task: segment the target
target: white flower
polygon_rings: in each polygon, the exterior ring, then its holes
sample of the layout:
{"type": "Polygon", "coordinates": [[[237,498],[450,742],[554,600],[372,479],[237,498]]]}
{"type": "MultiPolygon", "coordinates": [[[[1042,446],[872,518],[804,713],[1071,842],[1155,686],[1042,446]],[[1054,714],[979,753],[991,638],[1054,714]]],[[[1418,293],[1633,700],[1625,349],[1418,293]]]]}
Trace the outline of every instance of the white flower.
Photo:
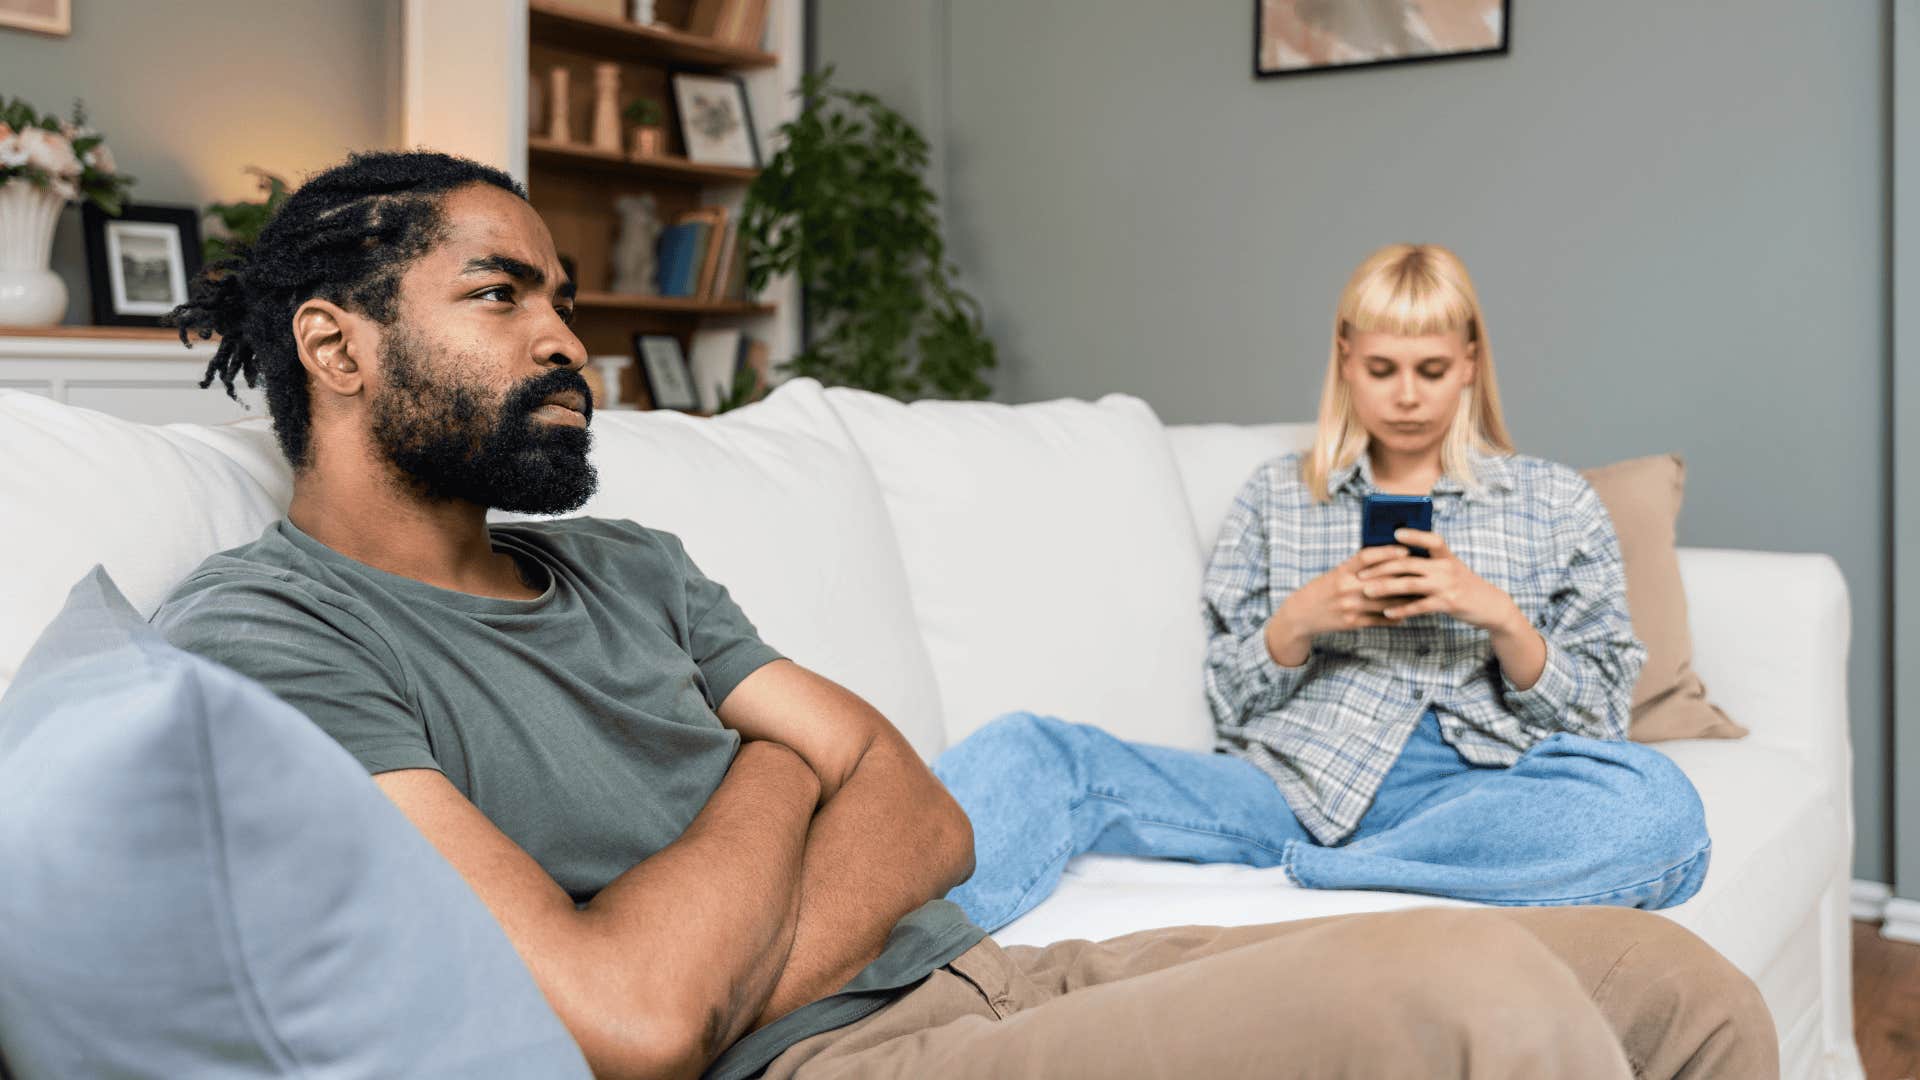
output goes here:
{"type": "Polygon", "coordinates": [[[74,201],[80,193],[77,182],[72,177],[54,177],[50,182],[49,189],[63,201],[74,201]]]}
{"type": "Polygon", "coordinates": [[[57,133],[38,128],[30,128],[20,133],[18,137],[26,153],[26,163],[46,170],[51,176],[74,176],[81,172],[81,163],[74,153],[70,142],[57,133]]]}
{"type": "Polygon", "coordinates": [[[115,173],[117,169],[113,156],[108,146],[103,141],[85,154],[85,164],[90,168],[109,174],[115,173]]]}
{"type": "Polygon", "coordinates": [[[26,150],[18,136],[9,132],[0,138],[0,167],[18,167],[26,164],[28,159],[26,150]]]}

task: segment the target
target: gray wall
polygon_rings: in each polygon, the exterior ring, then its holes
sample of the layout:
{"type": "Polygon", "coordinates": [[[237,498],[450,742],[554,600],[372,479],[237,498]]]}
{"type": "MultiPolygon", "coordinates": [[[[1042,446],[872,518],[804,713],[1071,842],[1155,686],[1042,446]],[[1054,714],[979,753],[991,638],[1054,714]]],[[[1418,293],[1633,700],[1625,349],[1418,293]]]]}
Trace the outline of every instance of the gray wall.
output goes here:
{"type": "MultiPolygon", "coordinates": [[[[0,28],[0,92],[67,117],[75,97],[85,99],[91,123],[105,135],[119,168],[138,177],[132,201],[198,205],[259,197],[255,181],[243,168],[254,164],[297,182],[304,174],[338,161],[350,150],[397,147],[400,133],[400,6],[397,0],[75,0],[71,36],[56,37],[0,28]]],[[[67,323],[92,322],[79,211],[69,207],[55,234],[53,267],[68,284],[67,323]]]]}
{"type": "Polygon", "coordinates": [[[890,97],[942,147],[949,240],[1004,355],[998,396],[1011,401],[1122,390],[1142,396],[1168,421],[1310,419],[1324,367],[1332,306],[1350,268],[1374,246],[1399,239],[1444,242],[1465,257],[1483,296],[1510,423],[1523,451],[1583,466],[1672,449],[1690,464],[1683,544],[1832,553],[1848,576],[1855,617],[1851,672],[1859,878],[1890,878],[1886,507],[1885,86],[1881,5],[1759,0],[1734,8],[1706,0],[1516,0],[1510,56],[1265,80],[1251,78],[1251,4],[1238,0],[1177,4],[1106,0],[901,0],[882,16],[871,0],[819,0],[818,59],[890,97]]]}

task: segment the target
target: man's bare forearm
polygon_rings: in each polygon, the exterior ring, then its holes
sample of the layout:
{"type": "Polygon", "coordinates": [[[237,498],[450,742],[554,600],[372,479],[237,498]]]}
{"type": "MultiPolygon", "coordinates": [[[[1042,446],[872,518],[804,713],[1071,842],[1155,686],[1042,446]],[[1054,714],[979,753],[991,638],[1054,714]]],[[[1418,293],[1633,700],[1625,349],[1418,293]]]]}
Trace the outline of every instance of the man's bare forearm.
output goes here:
{"type": "Polygon", "coordinates": [[[963,813],[903,740],[895,736],[877,741],[848,778],[815,816],[807,838],[800,888],[800,919],[785,969],[754,1028],[835,991],[878,956],[895,924],[905,915],[964,881],[972,872],[971,830],[963,813]]]}
{"type": "Polygon", "coordinates": [[[583,911],[609,949],[639,942],[626,962],[648,972],[645,982],[675,1000],[634,1003],[640,1009],[680,1010],[694,1028],[695,1072],[753,1026],[785,970],[799,921],[803,861],[819,792],[818,778],[797,755],[774,743],[746,743],[706,806],[676,841],[608,884],[583,911]]]}

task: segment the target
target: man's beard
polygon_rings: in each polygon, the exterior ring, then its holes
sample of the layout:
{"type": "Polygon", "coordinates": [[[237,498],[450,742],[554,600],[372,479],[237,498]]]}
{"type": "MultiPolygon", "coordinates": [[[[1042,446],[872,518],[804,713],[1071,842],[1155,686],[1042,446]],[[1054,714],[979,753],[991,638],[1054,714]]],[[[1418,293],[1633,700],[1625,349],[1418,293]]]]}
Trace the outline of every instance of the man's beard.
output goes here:
{"type": "Polygon", "coordinates": [[[431,502],[458,500],[526,514],[560,514],[580,508],[597,490],[597,474],[587,455],[591,442],[589,430],[535,419],[533,413],[553,394],[569,390],[583,395],[583,416],[592,418],[591,390],[585,380],[571,368],[557,367],[516,387],[495,407],[478,387],[458,383],[429,362],[417,339],[395,325],[380,347],[383,383],[374,400],[371,434],[378,449],[418,495],[431,502]]]}

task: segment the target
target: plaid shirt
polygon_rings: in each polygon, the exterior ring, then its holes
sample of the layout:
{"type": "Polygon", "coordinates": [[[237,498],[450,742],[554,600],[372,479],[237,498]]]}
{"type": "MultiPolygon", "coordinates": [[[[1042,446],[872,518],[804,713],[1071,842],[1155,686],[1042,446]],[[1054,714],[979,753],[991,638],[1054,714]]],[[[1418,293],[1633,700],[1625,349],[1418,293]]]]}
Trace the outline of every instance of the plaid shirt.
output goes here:
{"type": "Polygon", "coordinates": [[[1500,672],[1488,632],[1441,614],[1419,615],[1399,625],[1316,636],[1307,663],[1291,669],[1277,665],[1266,649],[1263,626],[1287,595],[1351,557],[1359,548],[1362,496],[1375,490],[1368,457],[1328,478],[1331,501],[1316,504],[1302,479],[1300,453],[1263,464],[1238,494],[1212,554],[1203,589],[1209,636],[1204,680],[1221,748],[1258,766],[1275,780],[1303,825],[1321,844],[1335,844],[1353,832],[1427,707],[1436,710],[1443,735],[1471,764],[1507,766],[1538,741],[1560,730],[1611,741],[1626,738],[1631,693],[1646,653],[1629,623],[1622,558],[1611,520],[1589,484],[1572,468],[1520,455],[1476,456],[1473,465],[1484,490],[1472,492],[1448,475],[1434,486],[1434,529],[1468,568],[1512,597],[1547,642],[1546,666],[1534,686],[1520,691],[1500,672]]]}

